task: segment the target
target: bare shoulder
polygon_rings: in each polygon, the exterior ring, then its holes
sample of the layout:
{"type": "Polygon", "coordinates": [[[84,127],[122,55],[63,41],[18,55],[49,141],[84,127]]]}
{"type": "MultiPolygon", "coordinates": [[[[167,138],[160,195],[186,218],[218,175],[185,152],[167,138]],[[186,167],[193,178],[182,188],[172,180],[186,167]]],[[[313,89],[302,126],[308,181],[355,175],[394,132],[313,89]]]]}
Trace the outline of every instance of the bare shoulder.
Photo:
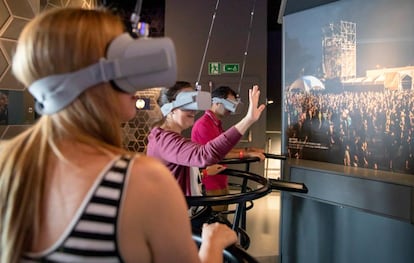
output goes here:
{"type": "MultiPolygon", "coordinates": [[[[152,179],[157,180],[165,178],[167,175],[171,175],[171,173],[166,166],[161,163],[158,159],[144,155],[137,155],[133,158],[133,162],[130,173],[134,177],[144,177],[150,180],[152,179]],[[151,177],[147,176],[151,175],[151,177]]],[[[171,176],[168,176],[169,179],[172,179],[171,176]]]]}
{"type": "MultiPolygon", "coordinates": [[[[176,191],[180,192],[180,190],[175,179],[173,175],[167,167],[155,158],[143,155],[138,155],[133,159],[133,163],[130,172],[130,178],[129,180],[130,188],[138,188],[145,192],[150,192],[156,188],[158,192],[167,192],[176,191]],[[143,190],[141,189],[146,188],[143,190]]],[[[152,191],[152,196],[154,193],[152,191]]]]}
{"type": "MultiPolygon", "coordinates": [[[[138,257],[141,262],[152,262],[152,251],[156,249],[155,244],[164,238],[164,233],[160,226],[168,225],[166,221],[172,213],[180,212],[180,214],[185,214],[185,201],[172,174],[161,162],[154,158],[141,155],[137,155],[132,161],[126,186],[125,196],[120,217],[120,241],[121,253],[126,262],[135,262],[138,257]],[[178,210],[171,210],[172,204],[178,204],[178,210]]],[[[181,221],[186,221],[181,216],[181,221]]]]}
{"type": "Polygon", "coordinates": [[[187,205],[183,194],[172,173],[161,162],[154,158],[145,156],[137,156],[133,161],[132,167],[130,168],[124,204],[121,215],[120,232],[120,238],[121,252],[126,262],[135,262],[138,257],[141,262],[153,262],[155,253],[159,262],[168,262],[171,257],[179,258],[175,262],[196,262],[196,248],[192,252],[191,247],[195,245],[191,238],[191,227],[187,212],[187,205]],[[180,241],[171,243],[171,237],[180,241]],[[193,258],[188,260],[189,256],[193,258]]]}

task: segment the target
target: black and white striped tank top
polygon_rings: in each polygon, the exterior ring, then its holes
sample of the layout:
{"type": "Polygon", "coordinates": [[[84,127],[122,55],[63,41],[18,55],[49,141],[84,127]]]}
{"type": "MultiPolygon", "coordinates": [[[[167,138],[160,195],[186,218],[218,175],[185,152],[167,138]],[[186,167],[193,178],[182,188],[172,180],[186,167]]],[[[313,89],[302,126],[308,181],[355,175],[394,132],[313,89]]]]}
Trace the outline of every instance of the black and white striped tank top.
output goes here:
{"type": "Polygon", "coordinates": [[[51,247],[45,251],[37,253],[27,253],[20,262],[24,263],[45,262],[72,262],[99,263],[108,263],[123,262],[119,250],[117,238],[117,227],[119,210],[126,177],[132,156],[123,156],[116,159],[108,165],[97,179],[93,186],[90,190],[74,218],[60,239],[51,247]]]}

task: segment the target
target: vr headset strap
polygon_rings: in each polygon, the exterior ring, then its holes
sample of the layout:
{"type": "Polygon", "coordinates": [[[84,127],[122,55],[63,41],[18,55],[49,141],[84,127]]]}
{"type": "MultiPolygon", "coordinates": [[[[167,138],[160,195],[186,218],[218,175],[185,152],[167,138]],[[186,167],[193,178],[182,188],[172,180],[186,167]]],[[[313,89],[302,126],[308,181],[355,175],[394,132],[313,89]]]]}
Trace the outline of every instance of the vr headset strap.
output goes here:
{"type": "Polygon", "coordinates": [[[119,59],[115,59],[111,61],[102,58],[99,62],[80,70],[66,74],[54,75],[43,78],[36,81],[29,86],[29,91],[36,99],[35,109],[40,114],[51,114],[56,112],[65,107],[69,104],[77,97],[88,88],[97,84],[111,80],[119,79],[134,75],[143,75],[154,72],[167,70],[171,64],[165,51],[160,51],[151,54],[147,54],[128,58],[119,59]]]}
{"type": "Polygon", "coordinates": [[[196,97],[194,96],[190,96],[192,97],[181,98],[180,100],[176,100],[172,102],[164,104],[161,108],[163,115],[164,116],[168,115],[173,109],[179,108],[186,105],[190,104],[196,101],[196,97]]]}

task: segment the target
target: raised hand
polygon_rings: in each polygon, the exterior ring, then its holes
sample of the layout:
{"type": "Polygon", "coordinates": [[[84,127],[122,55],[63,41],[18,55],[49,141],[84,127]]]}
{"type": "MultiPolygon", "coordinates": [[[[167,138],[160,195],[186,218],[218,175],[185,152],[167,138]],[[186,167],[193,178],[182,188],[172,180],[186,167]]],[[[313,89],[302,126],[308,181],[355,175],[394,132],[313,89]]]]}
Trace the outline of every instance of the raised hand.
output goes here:
{"type": "Polygon", "coordinates": [[[234,126],[241,134],[243,134],[248,130],[251,125],[259,119],[262,113],[265,108],[264,104],[259,105],[260,91],[258,86],[254,85],[251,90],[250,88],[249,91],[249,107],[247,112],[244,118],[234,126]]]}
{"type": "Polygon", "coordinates": [[[260,92],[258,85],[254,85],[251,90],[250,88],[249,91],[249,106],[248,111],[246,115],[246,117],[250,118],[252,122],[256,122],[260,117],[262,113],[265,108],[265,104],[257,105],[259,104],[260,92]]]}

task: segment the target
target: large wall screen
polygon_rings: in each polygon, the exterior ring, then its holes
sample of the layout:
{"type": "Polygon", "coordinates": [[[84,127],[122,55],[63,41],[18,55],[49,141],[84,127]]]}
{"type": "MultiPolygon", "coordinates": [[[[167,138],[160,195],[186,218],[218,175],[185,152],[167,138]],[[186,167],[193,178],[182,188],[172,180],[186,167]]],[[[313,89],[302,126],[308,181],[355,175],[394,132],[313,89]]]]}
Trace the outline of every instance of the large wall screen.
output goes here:
{"type": "Polygon", "coordinates": [[[337,164],[341,165],[414,174],[414,0],[341,0],[336,2],[285,16],[283,20],[284,74],[283,104],[284,150],[289,157],[337,164]]]}

